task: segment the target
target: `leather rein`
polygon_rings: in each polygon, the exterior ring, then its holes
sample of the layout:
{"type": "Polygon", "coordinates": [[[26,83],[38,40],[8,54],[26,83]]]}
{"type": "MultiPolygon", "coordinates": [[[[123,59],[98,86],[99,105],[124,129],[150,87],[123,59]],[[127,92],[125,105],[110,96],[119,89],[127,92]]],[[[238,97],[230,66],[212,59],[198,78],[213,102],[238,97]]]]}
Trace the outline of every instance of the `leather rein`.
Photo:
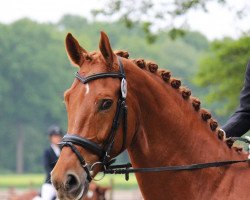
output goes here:
{"type": "MultiPolygon", "coordinates": [[[[250,162],[250,159],[240,160],[230,160],[214,162],[202,163],[188,165],[172,166],[157,167],[149,168],[132,168],[131,163],[124,164],[118,165],[112,165],[115,161],[115,159],[110,159],[110,156],[115,139],[116,133],[119,127],[120,121],[121,119],[122,121],[123,141],[121,146],[120,153],[125,149],[127,133],[127,107],[126,102],[127,90],[127,86],[126,77],[123,65],[119,56],[118,55],[119,72],[106,73],[102,73],[91,75],[87,77],[83,77],[77,72],[75,75],[76,78],[84,84],[97,79],[106,78],[119,78],[121,81],[121,92],[117,104],[116,111],[111,128],[108,138],[102,146],[88,139],[84,138],[72,133],[67,133],[63,138],[61,143],[59,144],[61,148],[66,147],[70,147],[77,157],[81,165],[87,174],[87,178],[89,182],[93,179],[92,174],[93,167],[99,164],[102,166],[102,171],[104,174],[125,174],[125,179],[129,181],[129,174],[134,173],[155,172],[172,171],[195,170],[200,169],[226,166],[238,163],[250,162]],[[75,145],[83,148],[93,153],[99,157],[100,161],[95,163],[91,165],[87,163],[75,145]]],[[[250,144],[250,141],[246,139],[238,137],[233,137],[229,139],[231,139],[234,141],[239,140],[244,142],[250,144]]]]}

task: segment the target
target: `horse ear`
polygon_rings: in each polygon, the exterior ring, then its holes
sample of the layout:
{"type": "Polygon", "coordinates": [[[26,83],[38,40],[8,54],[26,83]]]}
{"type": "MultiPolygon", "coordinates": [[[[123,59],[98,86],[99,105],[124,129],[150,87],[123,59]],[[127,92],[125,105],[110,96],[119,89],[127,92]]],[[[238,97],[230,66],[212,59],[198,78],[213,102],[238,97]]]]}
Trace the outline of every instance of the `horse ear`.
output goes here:
{"type": "Polygon", "coordinates": [[[114,60],[114,56],[115,56],[112,50],[109,40],[108,36],[103,32],[101,30],[101,36],[99,44],[99,48],[101,52],[103,57],[110,68],[113,64],[114,60]]]}
{"type": "Polygon", "coordinates": [[[73,64],[78,66],[80,67],[84,60],[84,56],[83,53],[86,53],[87,55],[87,51],[79,45],[78,41],[73,37],[71,33],[68,33],[66,37],[65,44],[66,42],[66,50],[70,60],[71,60],[73,64]]]}

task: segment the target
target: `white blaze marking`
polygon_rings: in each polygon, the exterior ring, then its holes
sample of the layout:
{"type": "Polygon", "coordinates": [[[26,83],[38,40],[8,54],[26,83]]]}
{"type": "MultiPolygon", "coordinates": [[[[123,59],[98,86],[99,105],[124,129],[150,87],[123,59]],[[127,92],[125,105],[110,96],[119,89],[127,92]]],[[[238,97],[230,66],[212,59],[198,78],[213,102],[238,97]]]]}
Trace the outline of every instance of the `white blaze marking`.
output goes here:
{"type": "Polygon", "coordinates": [[[86,90],[85,94],[86,96],[89,92],[90,90],[88,82],[85,86],[86,86],[86,90]]]}

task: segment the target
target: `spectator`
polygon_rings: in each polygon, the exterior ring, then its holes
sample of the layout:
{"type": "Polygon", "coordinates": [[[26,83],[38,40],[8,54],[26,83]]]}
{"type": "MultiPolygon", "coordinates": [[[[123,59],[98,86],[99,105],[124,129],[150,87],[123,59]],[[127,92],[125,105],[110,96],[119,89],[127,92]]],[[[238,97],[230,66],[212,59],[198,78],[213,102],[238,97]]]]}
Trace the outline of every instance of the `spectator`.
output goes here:
{"type": "Polygon", "coordinates": [[[49,137],[50,145],[47,149],[45,149],[43,157],[45,171],[46,173],[46,177],[45,182],[42,186],[41,191],[41,197],[36,197],[32,200],[55,200],[56,198],[56,191],[54,187],[51,182],[51,176],[50,174],[54,167],[57,161],[60,154],[60,149],[58,145],[61,141],[63,134],[62,130],[57,126],[53,125],[49,127],[48,132],[49,137]]]}

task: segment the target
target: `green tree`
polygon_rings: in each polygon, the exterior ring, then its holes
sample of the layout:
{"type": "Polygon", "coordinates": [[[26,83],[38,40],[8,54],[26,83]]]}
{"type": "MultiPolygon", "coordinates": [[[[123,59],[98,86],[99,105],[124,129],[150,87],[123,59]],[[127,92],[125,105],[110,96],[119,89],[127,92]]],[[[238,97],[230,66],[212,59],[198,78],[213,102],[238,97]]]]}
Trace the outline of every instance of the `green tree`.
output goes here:
{"type": "MultiPolygon", "coordinates": [[[[66,85],[62,85],[63,79],[69,86],[69,80],[67,72],[70,72],[64,52],[64,47],[63,40],[64,34],[62,34],[51,25],[41,25],[27,19],[23,19],[14,23],[7,27],[2,25],[0,41],[1,45],[0,59],[1,63],[0,73],[3,84],[0,101],[1,101],[1,127],[3,128],[1,132],[1,147],[3,146],[7,149],[1,152],[15,151],[17,152],[9,163],[13,163],[13,159],[16,158],[16,171],[21,172],[32,167],[35,157],[34,155],[42,154],[41,150],[45,144],[46,138],[44,133],[49,125],[54,123],[62,125],[66,124],[66,115],[62,99],[66,85]],[[6,136],[9,138],[10,146],[3,145],[6,141],[6,136]],[[23,160],[26,164],[24,169],[23,160]],[[35,133],[37,137],[33,137],[35,133]]],[[[4,163],[1,156],[0,162],[4,163]]],[[[13,171],[13,164],[11,169],[13,171]]]]}
{"type": "Polygon", "coordinates": [[[233,111],[239,103],[239,97],[240,91],[243,85],[244,80],[244,76],[247,62],[249,61],[250,49],[249,42],[250,44],[250,37],[245,36],[237,40],[234,40],[226,38],[220,41],[215,41],[211,43],[210,50],[201,60],[199,70],[196,76],[195,81],[198,85],[208,89],[208,93],[206,96],[206,100],[210,103],[216,103],[217,106],[216,111],[219,115],[227,115],[233,111]]]}
{"type": "Polygon", "coordinates": [[[123,22],[127,27],[131,28],[138,25],[138,23],[141,24],[141,28],[146,34],[146,38],[151,42],[155,41],[156,36],[152,30],[158,28],[160,23],[160,28],[165,30],[169,30],[169,37],[174,38],[177,36],[182,36],[188,26],[187,14],[193,10],[201,10],[204,12],[209,12],[208,7],[209,3],[216,3],[221,5],[225,8],[226,7],[239,18],[244,16],[248,14],[247,3],[240,9],[230,6],[230,1],[226,0],[174,0],[166,1],[162,0],[158,1],[144,0],[125,0],[127,1],[119,0],[106,0],[101,9],[94,9],[92,12],[94,16],[101,16],[111,20],[118,19],[123,22]]]}

